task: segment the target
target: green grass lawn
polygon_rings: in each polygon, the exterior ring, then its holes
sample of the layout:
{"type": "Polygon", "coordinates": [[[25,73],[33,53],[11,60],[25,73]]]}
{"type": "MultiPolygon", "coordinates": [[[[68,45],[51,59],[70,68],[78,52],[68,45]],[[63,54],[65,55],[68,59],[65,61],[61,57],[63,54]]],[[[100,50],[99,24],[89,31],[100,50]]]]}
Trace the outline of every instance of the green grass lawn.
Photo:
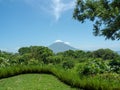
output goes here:
{"type": "Polygon", "coordinates": [[[51,75],[43,74],[22,74],[24,75],[20,75],[8,78],[2,79],[0,81],[0,90],[76,90],[75,88],[71,88],[71,87],[61,82],[55,77],[51,75]]]}

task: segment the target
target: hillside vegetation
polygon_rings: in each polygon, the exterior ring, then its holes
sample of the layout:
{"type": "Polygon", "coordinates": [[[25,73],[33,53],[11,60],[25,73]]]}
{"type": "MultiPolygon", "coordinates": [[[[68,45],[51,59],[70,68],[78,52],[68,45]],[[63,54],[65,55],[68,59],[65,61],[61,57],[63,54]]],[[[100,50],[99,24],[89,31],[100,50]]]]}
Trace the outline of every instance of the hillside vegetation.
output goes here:
{"type": "Polygon", "coordinates": [[[32,73],[42,73],[51,74],[55,76],[60,80],[65,83],[71,86],[72,87],[88,90],[120,90],[120,55],[109,49],[101,49],[91,52],[87,52],[80,50],[75,50],[77,51],[70,50],[63,52],[55,54],[54,55],[53,51],[46,47],[40,46],[31,46],[29,47],[23,47],[18,50],[18,53],[12,53],[1,51],[0,52],[0,78],[4,78],[21,74],[32,73]]]}

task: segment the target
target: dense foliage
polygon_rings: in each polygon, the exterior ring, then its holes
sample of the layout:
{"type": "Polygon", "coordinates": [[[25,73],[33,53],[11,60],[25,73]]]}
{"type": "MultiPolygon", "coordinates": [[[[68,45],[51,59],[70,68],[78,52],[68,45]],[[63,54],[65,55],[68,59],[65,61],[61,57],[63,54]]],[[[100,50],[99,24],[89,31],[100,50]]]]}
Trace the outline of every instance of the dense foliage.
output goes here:
{"type": "Polygon", "coordinates": [[[76,6],[74,12],[73,17],[79,21],[83,23],[86,21],[84,20],[89,20],[95,23],[93,25],[94,29],[93,27],[94,32],[93,32],[95,36],[103,36],[107,39],[110,39],[115,40],[115,39],[119,40],[120,38],[120,0],[77,0],[76,6]]]}
{"type": "Polygon", "coordinates": [[[54,52],[53,54],[53,51],[46,47],[40,46],[32,46],[28,47],[23,47],[18,50],[20,56],[21,55],[24,57],[21,59],[25,59],[22,61],[32,60],[30,59],[35,60],[36,60],[40,62],[47,63],[48,63],[47,59],[49,56],[53,56],[54,52]]]}
{"type": "MultiPolygon", "coordinates": [[[[67,82],[65,83],[70,83],[71,86],[75,81],[74,87],[75,86],[82,87],[80,86],[83,85],[82,88],[88,88],[88,87],[93,90],[96,90],[97,86],[91,86],[93,84],[97,85],[96,83],[96,81],[100,83],[103,83],[103,86],[100,85],[102,84],[98,84],[99,87],[103,88],[103,87],[105,88],[108,83],[110,79],[113,82],[109,82],[112,84],[118,83],[119,80],[116,77],[114,80],[112,75],[116,75],[118,77],[120,73],[120,55],[109,49],[99,49],[95,51],[89,51],[75,50],[77,51],[70,50],[63,52],[62,52],[55,54],[49,48],[41,46],[31,46],[29,47],[23,47],[18,50],[18,53],[12,53],[1,51],[0,52],[0,72],[1,72],[0,77],[3,77],[7,75],[14,75],[14,71],[13,71],[10,69],[6,70],[8,69],[7,68],[14,68],[16,74],[22,73],[33,72],[45,72],[50,73],[52,72],[56,76],[60,77],[61,80],[67,82]],[[76,75],[77,77],[77,79],[74,81],[69,82],[69,79],[72,79],[72,81],[74,76],[70,76],[70,78],[65,76],[63,75],[68,72],[67,76],[70,75],[69,73],[72,73],[72,75],[76,75]],[[88,82],[89,81],[86,81],[86,79],[90,79],[91,80],[90,88],[88,82]],[[60,74],[61,73],[57,74],[59,71],[57,70],[62,70],[65,73],[60,74]],[[79,78],[80,79],[80,77],[84,78],[84,80],[79,81],[79,80],[76,80],[79,78]],[[82,84],[81,81],[83,81],[89,86],[85,86],[85,84],[82,84]],[[44,66],[50,66],[50,68],[45,69],[44,66]],[[5,73],[1,71],[1,70],[3,70],[5,69],[5,73]],[[50,71],[51,69],[50,70],[51,66],[53,71],[50,71]],[[91,79],[89,78],[93,78],[93,76],[95,80],[91,79]],[[81,85],[79,85],[76,83],[80,83],[81,85]],[[99,82],[100,78],[102,80],[99,82]],[[6,67],[6,69],[5,68],[3,67],[6,67]],[[105,87],[104,85],[105,82],[105,87]]],[[[98,90],[102,90],[104,89],[100,89],[98,90]]],[[[119,86],[120,86],[120,85],[116,84],[119,86]]]]}

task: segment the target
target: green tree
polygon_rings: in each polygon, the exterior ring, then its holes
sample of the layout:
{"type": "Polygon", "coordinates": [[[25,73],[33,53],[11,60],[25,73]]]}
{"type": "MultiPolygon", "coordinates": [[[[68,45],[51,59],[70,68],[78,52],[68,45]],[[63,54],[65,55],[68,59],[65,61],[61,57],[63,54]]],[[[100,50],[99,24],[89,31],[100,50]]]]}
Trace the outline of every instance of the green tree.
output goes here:
{"type": "Polygon", "coordinates": [[[45,64],[47,60],[47,56],[48,57],[53,55],[53,51],[48,48],[49,47],[39,46],[31,46],[29,47],[23,47],[18,50],[20,55],[22,55],[23,59],[22,57],[23,60],[21,61],[25,60],[36,59],[34,60],[43,61],[45,64]]]}
{"type": "Polygon", "coordinates": [[[23,47],[18,50],[18,51],[20,55],[22,55],[26,53],[30,53],[30,48],[28,47],[23,47]]]}
{"type": "Polygon", "coordinates": [[[75,10],[74,8],[74,13],[73,15],[74,19],[75,19],[81,22],[81,23],[85,23],[83,22],[88,19],[89,20],[93,22],[94,22],[93,27],[94,27],[93,30],[93,34],[96,36],[103,36],[107,39],[115,40],[119,40],[120,38],[120,0],[77,0],[75,10]]]}
{"type": "Polygon", "coordinates": [[[102,58],[104,60],[111,60],[116,59],[119,55],[113,51],[109,49],[99,49],[95,51],[93,51],[92,56],[94,58],[102,58]]]}
{"type": "Polygon", "coordinates": [[[86,52],[81,50],[76,50],[75,53],[76,58],[82,58],[86,57],[86,52]]]}
{"type": "Polygon", "coordinates": [[[61,56],[66,57],[75,58],[76,57],[75,52],[74,50],[68,50],[61,53],[56,54],[59,55],[63,55],[61,56]]]}

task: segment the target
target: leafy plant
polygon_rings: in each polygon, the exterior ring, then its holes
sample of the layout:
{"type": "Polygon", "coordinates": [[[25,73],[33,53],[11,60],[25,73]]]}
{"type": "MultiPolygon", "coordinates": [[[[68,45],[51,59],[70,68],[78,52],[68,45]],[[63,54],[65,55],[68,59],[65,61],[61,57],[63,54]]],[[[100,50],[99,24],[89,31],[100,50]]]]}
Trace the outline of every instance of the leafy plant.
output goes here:
{"type": "Polygon", "coordinates": [[[82,72],[80,73],[84,75],[89,75],[101,73],[108,72],[110,71],[110,68],[107,63],[103,61],[104,60],[97,58],[99,59],[95,59],[91,61],[86,62],[86,64],[85,64],[82,72]]]}
{"type": "Polygon", "coordinates": [[[63,62],[62,67],[63,65],[63,68],[67,69],[71,69],[75,66],[74,62],[70,60],[71,61],[67,61],[63,62]]]}

